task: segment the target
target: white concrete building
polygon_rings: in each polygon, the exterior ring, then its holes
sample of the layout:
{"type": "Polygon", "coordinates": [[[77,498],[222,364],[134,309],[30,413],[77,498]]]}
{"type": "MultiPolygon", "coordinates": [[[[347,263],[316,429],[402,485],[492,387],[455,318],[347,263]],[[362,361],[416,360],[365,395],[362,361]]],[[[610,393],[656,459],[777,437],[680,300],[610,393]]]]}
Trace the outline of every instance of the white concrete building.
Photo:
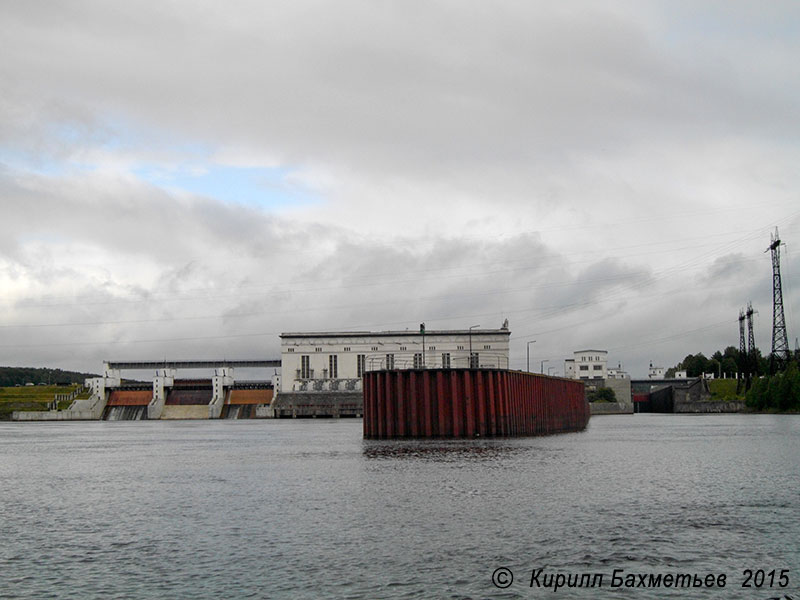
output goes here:
{"type": "Polygon", "coordinates": [[[565,360],[565,377],[575,379],[589,380],[592,379],[605,379],[608,377],[607,360],[607,351],[589,349],[574,352],[574,358],[565,360]]]}
{"type": "Polygon", "coordinates": [[[630,375],[625,371],[621,368],[621,364],[619,364],[617,368],[613,368],[609,367],[607,370],[607,379],[630,379],[630,375]]]}
{"type": "Polygon", "coordinates": [[[508,369],[509,363],[509,332],[507,320],[501,329],[428,330],[424,334],[417,330],[373,332],[364,331],[348,332],[306,332],[281,334],[281,375],[275,386],[278,392],[332,391],[361,391],[361,377],[365,371],[387,369],[488,367],[508,369]]]}
{"type": "Polygon", "coordinates": [[[664,379],[666,370],[662,367],[654,366],[652,361],[649,366],[648,379],[664,379]]]}

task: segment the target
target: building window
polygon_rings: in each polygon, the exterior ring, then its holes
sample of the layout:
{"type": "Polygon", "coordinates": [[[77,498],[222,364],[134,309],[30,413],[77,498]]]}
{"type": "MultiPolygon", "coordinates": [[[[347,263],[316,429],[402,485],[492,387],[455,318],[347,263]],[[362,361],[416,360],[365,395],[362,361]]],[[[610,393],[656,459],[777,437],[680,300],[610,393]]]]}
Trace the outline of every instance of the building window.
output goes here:
{"type": "Polygon", "coordinates": [[[386,369],[391,370],[395,368],[394,354],[386,354],[386,369]]]}
{"type": "Polygon", "coordinates": [[[406,351],[407,349],[407,347],[405,346],[401,346],[399,347],[400,351],[406,351]]]}
{"type": "Polygon", "coordinates": [[[435,351],[435,346],[429,346],[428,349],[430,351],[435,351]]]}
{"type": "Polygon", "coordinates": [[[370,350],[374,351],[378,351],[378,347],[376,346],[374,346],[370,348],[372,349],[370,350]]]}
{"type": "Polygon", "coordinates": [[[338,377],[338,355],[329,355],[329,368],[330,378],[334,379],[338,377]]]}
{"type": "Polygon", "coordinates": [[[462,345],[458,345],[457,348],[457,350],[463,350],[466,348],[462,345]]]}
{"type": "Polygon", "coordinates": [[[588,370],[588,365],[580,365],[579,367],[581,371],[585,371],[588,370]]]}
{"type": "Polygon", "coordinates": [[[479,353],[473,351],[470,355],[470,368],[474,369],[479,367],[479,353]]]}
{"type": "Polygon", "coordinates": [[[307,379],[311,377],[310,360],[310,356],[306,355],[301,355],[301,379],[307,379]]]}
{"type": "Polygon", "coordinates": [[[287,350],[288,353],[292,353],[296,350],[295,349],[291,347],[287,349],[287,350]]]}
{"type": "Polygon", "coordinates": [[[351,348],[349,347],[344,347],[344,352],[350,352],[351,350],[351,348]]]}
{"type": "Polygon", "coordinates": [[[322,352],[322,347],[316,347],[315,350],[317,352],[322,352]]]}
{"type": "Polygon", "coordinates": [[[420,353],[415,353],[413,356],[413,368],[416,369],[420,369],[423,367],[422,354],[420,353]]]}
{"type": "Polygon", "coordinates": [[[482,347],[486,350],[490,350],[491,349],[491,345],[485,345],[482,347]]]}
{"type": "Polygon", "coordinates": [[[446,369],[450,369],[451,367],[451,358],[450,353],[442,353],[442,368],[446,369]]]}
{"type": "Polygon", "coordinates": [[[602,365],[593,365],[593,370],[597,371],[598,370],[602,370],[602,365]]]}
{"type": "Polygon", "coordinates": [[[359,354],[357,357],[357,377],[363,377],[365,369],[365,355],[359,354]]]}

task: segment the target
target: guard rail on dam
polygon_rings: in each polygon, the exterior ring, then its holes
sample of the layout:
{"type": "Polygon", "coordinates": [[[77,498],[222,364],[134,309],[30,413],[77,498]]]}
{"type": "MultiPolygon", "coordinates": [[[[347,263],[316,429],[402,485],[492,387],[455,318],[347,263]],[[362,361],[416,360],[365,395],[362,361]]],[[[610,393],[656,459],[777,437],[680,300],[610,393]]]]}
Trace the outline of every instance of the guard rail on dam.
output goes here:
{"type": "Polygon", "coordinates": [[[584,430],[588,422],[590,411],[582,382],[516,371],[483,369],[450,369],[371,371],[364,374],[364,438],[491,437],[537,435],[584,430]]]}

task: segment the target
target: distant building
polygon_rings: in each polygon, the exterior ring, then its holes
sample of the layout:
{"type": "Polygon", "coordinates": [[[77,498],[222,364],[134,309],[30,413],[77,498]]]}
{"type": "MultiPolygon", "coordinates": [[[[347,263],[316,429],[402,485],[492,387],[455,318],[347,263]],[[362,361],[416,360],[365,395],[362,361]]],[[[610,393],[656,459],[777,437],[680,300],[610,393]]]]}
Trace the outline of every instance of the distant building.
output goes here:
{"type": "Polygon", "coordinates": [[[666,370],[662,367],[654,366],[652,361],[649,366],[648,379],[664,379],[666,370]]]}
{"type": "Polygon", "coordinates": [[[423,334],[418,330],[371,332],[366,331],[281,333],[281,375],[276,386],[280,393],[361,391],[361,377],[365,371],[387,369],[460,368],[477,368],[482,367],[507,369],[509,365],[509,332],[507,320],[500,329],[428,330],[423,334]]]}
{"type": "Polygon", "coordinates": [[[625,371],[621,367],[621,362],[617,368],[608,368],[607,373],[607,379],[630,379],[630,375],[625,371]]]}
{"type": "Polygon", "coordinates": [[[686,370],[682,370],[680,371],[676,371],[674,375],[675,380],[676,379],[687,379],[687,372],[686,370]]]}
{"type": "Polygon", "coordinates": [[[574,352],[574,358],[565,360],[565,377],[575,379],[589,380],[598,379],[605,379],[608,377],[607,362],[607,351],[588,349],[574,352]]]}

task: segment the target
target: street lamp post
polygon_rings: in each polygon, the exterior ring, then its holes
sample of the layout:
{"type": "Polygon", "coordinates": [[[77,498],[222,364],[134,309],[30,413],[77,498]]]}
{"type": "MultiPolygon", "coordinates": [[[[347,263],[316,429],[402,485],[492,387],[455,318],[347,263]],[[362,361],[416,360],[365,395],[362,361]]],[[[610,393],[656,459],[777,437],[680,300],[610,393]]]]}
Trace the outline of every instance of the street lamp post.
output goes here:
{"type": "Polygon", "coordinates": [[[536,343],[536,339],[531,341],[527,342],[527,369],[526,367],[527,372],[530,372],[530,345],[536,343]]]}
{"type": "Polygon", "coordinates": [[[543,374],[543,367],[545,362],[549,362],[549,360],[547,359],[545,359],[541,361],[540,368],[540,373],[543,374]]]}
{"type": "Polygon", "coordinates": [[[425,368],[425,324],[424,322],[420,324],[420,331],[422,339],[422,368],[425,368]]]}
{"type": "Polygon", "coordinates": [[[480,327],[480,325],[474,325],[469,327],[469,369],[473,368],[472,363],[473,363],[472,340],[472,329],[477,328],[475,327],[480,327]]]}

